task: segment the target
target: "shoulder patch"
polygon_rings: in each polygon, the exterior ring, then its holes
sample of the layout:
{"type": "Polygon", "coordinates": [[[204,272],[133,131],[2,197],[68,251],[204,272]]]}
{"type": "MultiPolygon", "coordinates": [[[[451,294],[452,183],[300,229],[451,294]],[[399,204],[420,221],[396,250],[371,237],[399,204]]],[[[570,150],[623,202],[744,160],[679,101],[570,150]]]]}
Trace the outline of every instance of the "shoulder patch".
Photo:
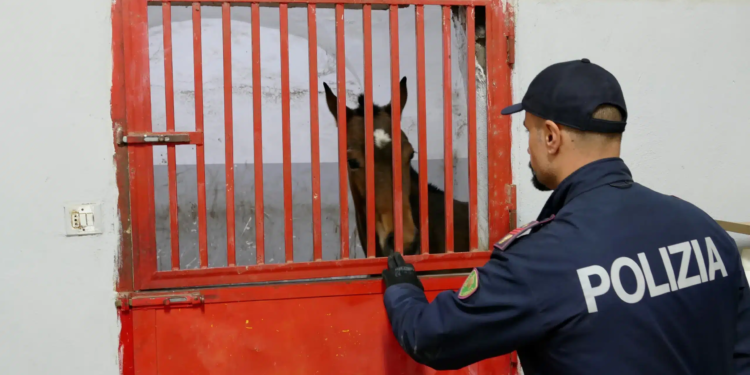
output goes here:
{"type": "Polygon", "coordinates": [[[465,280],[462,286],[459,291],[458,296],[459,299],[465,299],[472,295],[478,288],[479,284],[478,279],[478,273],[475,267],[465,280]]]}
{"type": "Polygon", "coordinates": [[[495,248],[505,252],[509,245],[523,233],[528,230],[536,226],[547,223],[551,221],[556,217],[553,215],[548,218],[540,221],[533,221],[523,226],[517,228],[508,233],[508,234],[494,245],[495,248]]]}

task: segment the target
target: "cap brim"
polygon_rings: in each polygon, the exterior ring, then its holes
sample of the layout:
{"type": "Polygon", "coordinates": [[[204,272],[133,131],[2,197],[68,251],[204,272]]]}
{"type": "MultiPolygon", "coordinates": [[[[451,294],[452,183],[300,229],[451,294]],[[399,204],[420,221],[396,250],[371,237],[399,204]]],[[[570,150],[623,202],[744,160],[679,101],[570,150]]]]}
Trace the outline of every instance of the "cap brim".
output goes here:
{"type": "Polygon", "coordinates": [[[507,115],[516,113],[520,112],[524,110],[523,107],[522,103],[519,103],[512,105],[505,108],[501,110],[501,114],[503,115],[507,115]]]}

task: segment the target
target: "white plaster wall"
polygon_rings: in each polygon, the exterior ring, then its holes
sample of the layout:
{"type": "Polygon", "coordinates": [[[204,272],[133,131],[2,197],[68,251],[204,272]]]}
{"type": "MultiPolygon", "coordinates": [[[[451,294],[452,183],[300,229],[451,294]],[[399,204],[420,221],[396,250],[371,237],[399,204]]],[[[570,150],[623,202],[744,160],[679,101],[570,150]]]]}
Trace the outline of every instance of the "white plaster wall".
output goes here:
{"type": "Polygon", "coordinates": [[[3,133],[0,142],[0,257],[0,360],[3,374],[73,374],[118,375],[118,321],[114,305],[115,255],[118,244],[117,198],[110,113],[110,94],[112,67],[110,1],[104,0],[33,1],[4,2],[0,18],[0,89],[0,113],[3,133]],[[98,200],[103,203],[104,234],[87,237],[65,237],[63,226],[63,204],[68,201],[84,201],[98,200]]]}
{"type": "MultiPolygon", "coordinates": [[[[637,181],[663,193],[675,195],[696,204],[716,219],[735,221],[750,221],[750,160],[747,153],[750,125],[746,116],[750,87],[750,1],[652,1],[614,0],[608,1],[572,0],[558,1],[524,0],[516,2],[516,61],[513,79],[514,100],[520,101],[533,77],[551,63],[587,57],[606,68],[618,78],[623,88],[629,113],[629,123],[624,136],[622,155],[637,181]]],[[[513,118],[513,176],[517,185],[519,220],[521,224],[535,219],[549,195],[535,190],[530,183],[531,174],[528,168],[527,138],[522,125],[523,113],[513,118]]],[[[750,246],[750,238],[737,236],[740,246],[750,246]]]]}

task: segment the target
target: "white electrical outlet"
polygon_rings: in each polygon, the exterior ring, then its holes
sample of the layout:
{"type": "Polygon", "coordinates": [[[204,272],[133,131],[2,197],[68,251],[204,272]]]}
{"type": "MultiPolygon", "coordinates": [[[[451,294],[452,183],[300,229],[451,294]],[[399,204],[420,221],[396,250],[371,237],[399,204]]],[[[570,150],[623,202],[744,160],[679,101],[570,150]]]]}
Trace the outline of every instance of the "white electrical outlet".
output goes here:
{"type": "Polygon", "coordinates": [[[73,203],[64,205],[64,223],[67,236],[77,236],[94,234],[98,234],[102,233],[102,222],[101,207],[100,203],[73,203]]]}

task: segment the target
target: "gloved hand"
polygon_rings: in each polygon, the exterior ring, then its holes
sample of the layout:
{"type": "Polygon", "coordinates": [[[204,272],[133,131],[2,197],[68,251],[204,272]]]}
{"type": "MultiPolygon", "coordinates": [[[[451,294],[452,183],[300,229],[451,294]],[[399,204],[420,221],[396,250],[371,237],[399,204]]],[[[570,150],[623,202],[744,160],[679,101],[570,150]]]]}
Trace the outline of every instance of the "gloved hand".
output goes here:
{"type": "Polygon", "coordinates": [[[393,285],[405,283],[411,284],[416,286],[423,290],[425,289],[416,274],[415,268],[410,264],[406,263],[403,257],[400,253],[396,252],[388,257],[388,268],[382,272],[384,282],[385,282],[386,289],[393,285]]]}

